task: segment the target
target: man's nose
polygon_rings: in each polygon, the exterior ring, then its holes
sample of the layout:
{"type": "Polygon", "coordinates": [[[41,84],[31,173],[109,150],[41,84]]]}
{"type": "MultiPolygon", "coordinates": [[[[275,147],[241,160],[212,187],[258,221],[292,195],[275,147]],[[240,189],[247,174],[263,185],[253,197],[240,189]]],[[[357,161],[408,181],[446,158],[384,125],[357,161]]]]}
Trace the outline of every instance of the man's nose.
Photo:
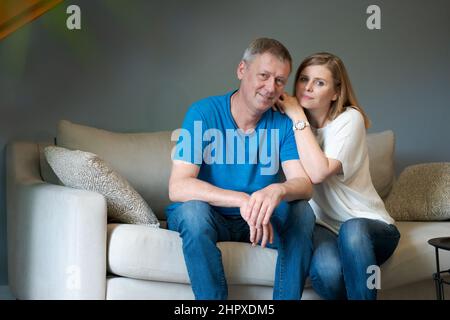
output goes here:
{"type": "Polygon", "coordinates": [[[266,86],[265,86],[267,91],[270,93],[271,93],[275,92],[276,88],[276,82],[275,78],[269,78],[266,82],[266,86]]]}

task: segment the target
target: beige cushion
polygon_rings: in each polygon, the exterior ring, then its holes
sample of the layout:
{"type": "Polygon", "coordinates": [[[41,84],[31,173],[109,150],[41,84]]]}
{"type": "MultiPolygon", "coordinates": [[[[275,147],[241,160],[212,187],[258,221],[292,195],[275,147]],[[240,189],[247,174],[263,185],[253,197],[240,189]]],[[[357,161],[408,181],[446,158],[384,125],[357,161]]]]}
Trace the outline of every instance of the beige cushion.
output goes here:
{"type": "Polygon", "coordinates": [[[73,151],[64,148],[53,146],[47,146],[44,151],[47,160],[53,170],[61,181],[67,186],[80,189],[98,192],[106,198],[109,218],[115,221],[126,223],[137,224],[159,227],[159,222],[148,205],[136,191],[131,187],[127,181],[116,172],[104,161],[94,154],[77,150],[73,151]]]}
{"type": "MultiPolygon", "coordinates": [[[[194,296],[190,284],[173,283],[156,281],[140,280],[122,277],[116,277],[112,276],[107,279],[106,300],[193,300],[194,296]]],[[[270,286],[248,285],[228,285],[228,299],[233,300],[271,300],[273,295],[273,288],[270,286]]],[[[316,300],[321,299],[315,291],[310,286],[303,291],[302,300],[316,300]]]]}
{"type": "Polygon", "coordinates": [[[49,146],[53,146],[55,144],[48,142],[45,143],[38,143],[39,159],[40,169],[40,173],[43,180],[49,183],[59,185],[64,185],[59,179],[51,167],[46,159],[44,149],[49,146]]]}
{"type": "MultiPolygon", "coordinates": [[[[108,252],[107,263],[108,271],[116,275],[137,279],[174,282],[179,283],[190,283],[184,260],[182,248],[182,241],[178,232],[162,229],[147,228],[135,225],[108,224],[108,252]]],[[[274,281],[275,263],[277,256],[277,251],[273,249],[254,247],[247,243],[231,242],[219,242],[218,246],[221,251],[223,262],[228,284],[248,284],[272,286],[274,281]]]]}
{"type": "MultiPolygon", "coordinates": [[[[426,280],[432,283],[432,275],[436,271],[435,248],[428,244],[428,240],[437,237],[445,237],[449,236],[450,222],[413,222],[399,221],[396,225],[401,235],[398,245],[394,253],[381,267],[381,290],[387,290],[393,288],[426,280]]],[[[440,250],[440,260],[442,268],[450,268],[450,252],[446,251],[440,250]]]]}
{"type": "MultiPolygon", "coordinates": [[[[108,271],[115,275],[144,280],[165,281],[179,283],[190,283],[183,256],[182,241],[177,232],[163,229],[156,229],[133,225],[108,224],[108,254],[107,261],[108,271]]],[[[436,237],[449,236],[450,222],[397,222],[397,226],[401,235],[400,241],[393,255],[386,263],[381,266],[381,289],[388,289],[428,279],[432,282],[432,274],[435,270],[435,263],[434,248],[426,242],[430,239],[436,237]]],[[[246,243],[230,242],[219,242],[218,246],[222,253],[223,262],[228,284],[233,285],[239,284],[273,286],[277,251],[273,249],[254,247],[246,243]]],[[[445,253],[441,257],[441,263],[445,266],[450,266],[450,254],[445,253]]],[[[311,285],[307,280],[306,287],[311,285]]]]}
{"type": "Polygon", "coordinates": [[[170,202],[168,195],[168,183],[171,166],[171,150],[175,143],[171,141],[171,132],[137,133],[115,133],[82,125],[74,124],[68,121],[59,121],[57,135],[57,145],[74,150],[81,150],[95,153],[110,164],[117,172],[123,176],[150,205],[159,219],[165,220],[165,208],[170,202]]]}
{"type": "Polygon", "coordinates": [[[392,187],[394,179],[394,133],[390,130],[389,130],[378,133],[372,133],[367,135],[367,144],[368,148],[370,172],[373,184],[380,197],[385,198],[389,193],[392,187]]]}
{"type": "Polygon", "coordinates": [[[386,202],[386,208],[395,220],[416,220],[420,221],[433,220],[437,221],[450,219],[450,163],[426,163],[407,167],[400,175],[393,189],[386,202]]]}

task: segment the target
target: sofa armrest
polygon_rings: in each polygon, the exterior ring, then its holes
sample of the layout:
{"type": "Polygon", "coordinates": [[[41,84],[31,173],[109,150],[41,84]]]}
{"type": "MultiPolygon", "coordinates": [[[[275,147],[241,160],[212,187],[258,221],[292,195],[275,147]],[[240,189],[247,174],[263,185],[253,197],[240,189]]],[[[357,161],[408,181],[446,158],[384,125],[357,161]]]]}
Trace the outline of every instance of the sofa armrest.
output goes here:
{"type": "Polygon", "coordinates": [[[8,271],[9,285],[13,294],[19,299],[106,299],[106,242],[107,208],[105,198],[98,193],[49,184],[41,180],[39,173],[39,156],[36,143],[14,143],[7,146],[7,226],[8,248],[8,271]]]}

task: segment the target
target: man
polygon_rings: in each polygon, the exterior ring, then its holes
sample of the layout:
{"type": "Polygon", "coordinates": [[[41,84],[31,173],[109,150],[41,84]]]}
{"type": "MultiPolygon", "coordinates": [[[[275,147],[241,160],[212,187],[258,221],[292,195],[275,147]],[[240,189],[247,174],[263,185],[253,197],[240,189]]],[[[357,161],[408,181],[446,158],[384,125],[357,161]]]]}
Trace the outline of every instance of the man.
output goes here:
{"type": "Polygon", "coordinates": [[[299,160],[294,138],[292,122],[284,115],[271,109],[283,91],[291,70],[292,60],[288,50],[275,39],[259,38],[250,44],[237,68],[237,76],[240,81],[239,90],[220,96],[210,97],[194,103],[187,112],[175,151],[169,186],[169,197],[175,203],[167,208],[168,229],[179,232],[183,242],[183,251],[194,294],[196,299],[226,299],[228,292],[220,251],[215,244],[219,241],[231,241],[250,242],[254,246],[259,243],[264,248],[269,241],[269,246],[278,250],[273,299],[300,299],[308,272],[313,249],[312,236],[315,220],[314,214],[307,201],[312,196],[312,185],[299,160]],[[279,165],[280,161],[286,181],[280,180],[279,165]]]}

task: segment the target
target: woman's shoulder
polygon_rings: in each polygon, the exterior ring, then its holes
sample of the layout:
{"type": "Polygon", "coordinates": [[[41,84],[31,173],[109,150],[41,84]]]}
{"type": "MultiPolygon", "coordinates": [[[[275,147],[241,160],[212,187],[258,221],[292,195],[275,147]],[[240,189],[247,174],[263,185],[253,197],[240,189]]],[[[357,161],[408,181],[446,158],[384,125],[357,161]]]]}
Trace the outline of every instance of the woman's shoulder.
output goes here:
{"type": "Polygon", "coordinates": [[[345,108],[345,110],[334,120],[336,120],[340,119],[349,121],[350,120],[363,120],[363,117],[361,113],[356,108],[352,106],[349,106],[345,108]]]}
{"type": "Polygon", "coordinates": [[[362,115],[358,110],[351,106],[347,106],[349,107],[346,107],[345,111],[343,112],[334,119],[332,123],[334,127],[345,127],[349,126],[354,127],[364,127],[364,119],[362,115]]]}

